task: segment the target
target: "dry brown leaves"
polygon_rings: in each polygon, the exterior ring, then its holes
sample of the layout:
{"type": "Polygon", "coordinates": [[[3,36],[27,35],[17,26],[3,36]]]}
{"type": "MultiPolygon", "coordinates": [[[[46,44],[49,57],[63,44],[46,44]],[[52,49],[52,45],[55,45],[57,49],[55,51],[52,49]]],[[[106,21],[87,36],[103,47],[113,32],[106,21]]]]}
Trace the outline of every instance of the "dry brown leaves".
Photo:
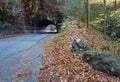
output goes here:
{"type": "Polygon", "coordinates": [[[29,34],[27,33],[24,33],[20,34],[0,34],[0,38],[12,37],[19,36],[25,34],[29,34]]]}
{"type": "Polygon", "coordinates": [[[15,76],[20,78],[21,77],[33,76],[36,74],[32,71],[28,71],[30,72],[20,73],[22,74],[17,74],[17,76],[15,76]]]}
{"type": "Polygon", "coordinates": [[[0,38],[11,37],[12,36],[16,36],[13,34],[9,34],[11,35],[5,34],[0,34],[0,38]]]}
{"type": "MultiPolygon", "coordinates": [[[[68,27],[69,29],[65,32],[64,33],[65,36],[62,35],[62,32],[60,35],[59,33],[58,42],[54,42],[51,40],[47,40],[44,45],[45,51],[45,52],[41,57],[43,61],[42,62],[42,67],[40,68],[40,72],[41,76],[38,79],[39,82],[120,82],[120,80],[117,78],[113,76],[108,75],[105,73],[99,72],[95,70],[92,69],[88,64],[83,62],[81,58],[81,56],[73,55],[73,53],[71,53],[71,45],[74,39],[79,38],[80,38],[84,41],[90,46],[95,42],[93,41],[91,42],[87,36],[87,35],[82,32],[83,30],[82,28],[80,29],[77,28],[78,25],[68,25],[68,27]]],[[[92,46],[91,48],[93,49],[92,46]]]]}

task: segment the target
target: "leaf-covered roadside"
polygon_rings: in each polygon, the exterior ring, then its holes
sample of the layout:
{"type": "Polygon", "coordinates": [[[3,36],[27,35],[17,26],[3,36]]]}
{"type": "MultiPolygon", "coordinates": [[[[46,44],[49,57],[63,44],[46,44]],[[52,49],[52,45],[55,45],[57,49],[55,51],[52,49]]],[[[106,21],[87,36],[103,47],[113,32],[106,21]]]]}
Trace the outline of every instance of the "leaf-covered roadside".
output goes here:
{"type": "Polygon", "coordinates": [[[113,43],[109,41],[105,41],[102,36],[98,31],[91,29],[87,30],[84,26],[84,29],[81,24],[73,24],[69,22],[67,22],[66,27],[66,31],[65,31],[59,34],[54,36],[55,37],[51,39],[46,41],[44,45],[45,51],[45,52],[41,57],[43,61],[42,62],[42,67],[40,68],[40,72],[41,76],[38,79],[39,82],[119,82],[120,80],[120,79],[117,78],[113,76],[108,75],[105,73],[100,72],[92,69],[88,64],[83,62],[81,57],[80,55],[82,54],[76,55],[75,53],[71,53],[71,45],[75,38],[80,38],[88,44],[93,51],[103,51],[110,50],[116,52],[116,49],[113,49],[114,46],[110,45],[113,43]]]}

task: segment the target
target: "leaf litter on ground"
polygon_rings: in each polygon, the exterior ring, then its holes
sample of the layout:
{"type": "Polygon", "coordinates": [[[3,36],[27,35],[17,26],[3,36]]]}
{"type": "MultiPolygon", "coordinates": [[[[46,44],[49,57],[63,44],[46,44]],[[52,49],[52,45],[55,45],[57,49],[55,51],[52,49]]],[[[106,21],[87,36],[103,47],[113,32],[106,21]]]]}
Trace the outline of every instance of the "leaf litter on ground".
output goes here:
{"type": "Polygon", "coordinates": [[[85,27],[79,26],[79,24],[73,24],[67,23],[66,31],[60,33],[54,36],[54,38],[50,39],[45,42],[43,46],[45,50],[45,53],[41,54],[43,55],[39,57],[42,58],[42,65],[40,69],[40,77],[38,77],[38,81],[41,82],[120,82],[120,79],[116,77],[112,76],[102,72],[92,69],[90,65],[82,61],[81,53],[72,53],[71,50],[72,46],[71,45],[74,40],[75,39],[79,38],[86,42],[90,47],[93,51],[104,51],[100,48],[103,47],[100,45],[104,44],[110,47],[109,49],[114,52],[116,52],[115,51],[111,45],[112,42],[103,39],[103,35],[98,31],[90,28],[89,29],[85,27]],[[90,35],[91,33],[92,37],[90,35]]]}

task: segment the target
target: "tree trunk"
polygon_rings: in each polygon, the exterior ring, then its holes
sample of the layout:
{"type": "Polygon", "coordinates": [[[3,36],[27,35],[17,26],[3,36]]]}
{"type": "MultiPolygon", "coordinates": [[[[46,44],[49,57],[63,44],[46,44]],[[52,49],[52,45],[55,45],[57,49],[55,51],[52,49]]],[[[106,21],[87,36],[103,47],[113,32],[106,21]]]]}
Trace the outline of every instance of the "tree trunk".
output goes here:
{"type": "Polygon", "coordinates": [[[103,26],[104,34],[105,39],[106,37],[106,28],[107,22],[107,18],[106,5],[106,0],[104,0],[104,28],[103,26]]]}
{"type": "Polygon", "coordinates": [[[90,0],[87,0],[87,28],[91,27],[90,26],[90,0]]]}
{"type": "Polygon", "coordinates": [[[117,0],[115,0],[115,11],[117,8],[117,0]]]}

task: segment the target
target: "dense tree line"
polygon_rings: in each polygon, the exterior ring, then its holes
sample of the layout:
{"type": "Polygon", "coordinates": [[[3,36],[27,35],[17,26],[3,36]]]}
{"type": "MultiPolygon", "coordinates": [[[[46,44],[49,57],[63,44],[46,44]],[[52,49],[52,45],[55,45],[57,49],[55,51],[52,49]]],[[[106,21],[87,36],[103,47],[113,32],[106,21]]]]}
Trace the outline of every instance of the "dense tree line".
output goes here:
{"type": "Polygon", "coordinates": [[[119,8],[120,8],[119,4],[120,4],[118,0],[110,1],[109,2],[105,0],[100,0],[102,1],[96,0],[98,1],[90,0],[0,0],[0,21],[3,22],[13,23],[20,24],[20,23],[24,25],[32,25],[33,22],[37,22],[38,19],[46,17],[55,18],[56,20],[61,22],[63,15],[61,14],[65,13],[67,15],[71,15],[75,17],[79,18],[83,21],[86,22],[88,28],[89,27],[91,26],[96,28],[99,30],[103,29],[101,30],[104,32],[105,36],[106,34],[110,36],[115,37],[117,36],[119,39],[119,31],[116,30],[119,30],[119,23],[120,19],[119,21],[118,17],[119,19],[119,15],[113,16],[110,15],[113,15],[113,12],[117,11],[116,14],[119,14],[119,8]],[[60,10],[60,11],[57,10],[61,9],[60,10]],[[114,25],[113,23],[114,21],[114,25]],[[64,10],[66,11],[63,11],[64,10]]]}
{"type": "Polygon", "coordinates": [[[5,22],[11,22],[9,23],[16,21],[16,19],[14,18],[19,17],[22,19],[22,23],[25,24],[30,24],[32,23],[32,19],[39,15],[43,16],[44,17],[48,17],[46,16],[52,17],[52,16],[54,12],[55,8],[58,8],[56,7],[57,1],[55,0],[7,0],[3,1],[5,0],[0,0],[0,21],[5,22]]]}
{"type": "MultiPolygon", "coordinates": [[[[59,10],[60,7],[56,7],[59,5],[57,0],[0,0],[0,34],[3,33],[14,33],[18,30],[19,30],[19,32],[23,30],[27,30],[28,29],[27,25],[28,26],[32,26],[36,24],[37,24],[38,20],[42,18],[47,18],[47,17],[56,19],[58,22],[62,22],[61,21],[63,17],[63,13],[60,11],[59,10]],[[15,32],[11,32],[12,29],[12,31],[14,30],[15,32]]],[[[34,29],[30,27],[29,28],[29,29],[34,29]]]]}

